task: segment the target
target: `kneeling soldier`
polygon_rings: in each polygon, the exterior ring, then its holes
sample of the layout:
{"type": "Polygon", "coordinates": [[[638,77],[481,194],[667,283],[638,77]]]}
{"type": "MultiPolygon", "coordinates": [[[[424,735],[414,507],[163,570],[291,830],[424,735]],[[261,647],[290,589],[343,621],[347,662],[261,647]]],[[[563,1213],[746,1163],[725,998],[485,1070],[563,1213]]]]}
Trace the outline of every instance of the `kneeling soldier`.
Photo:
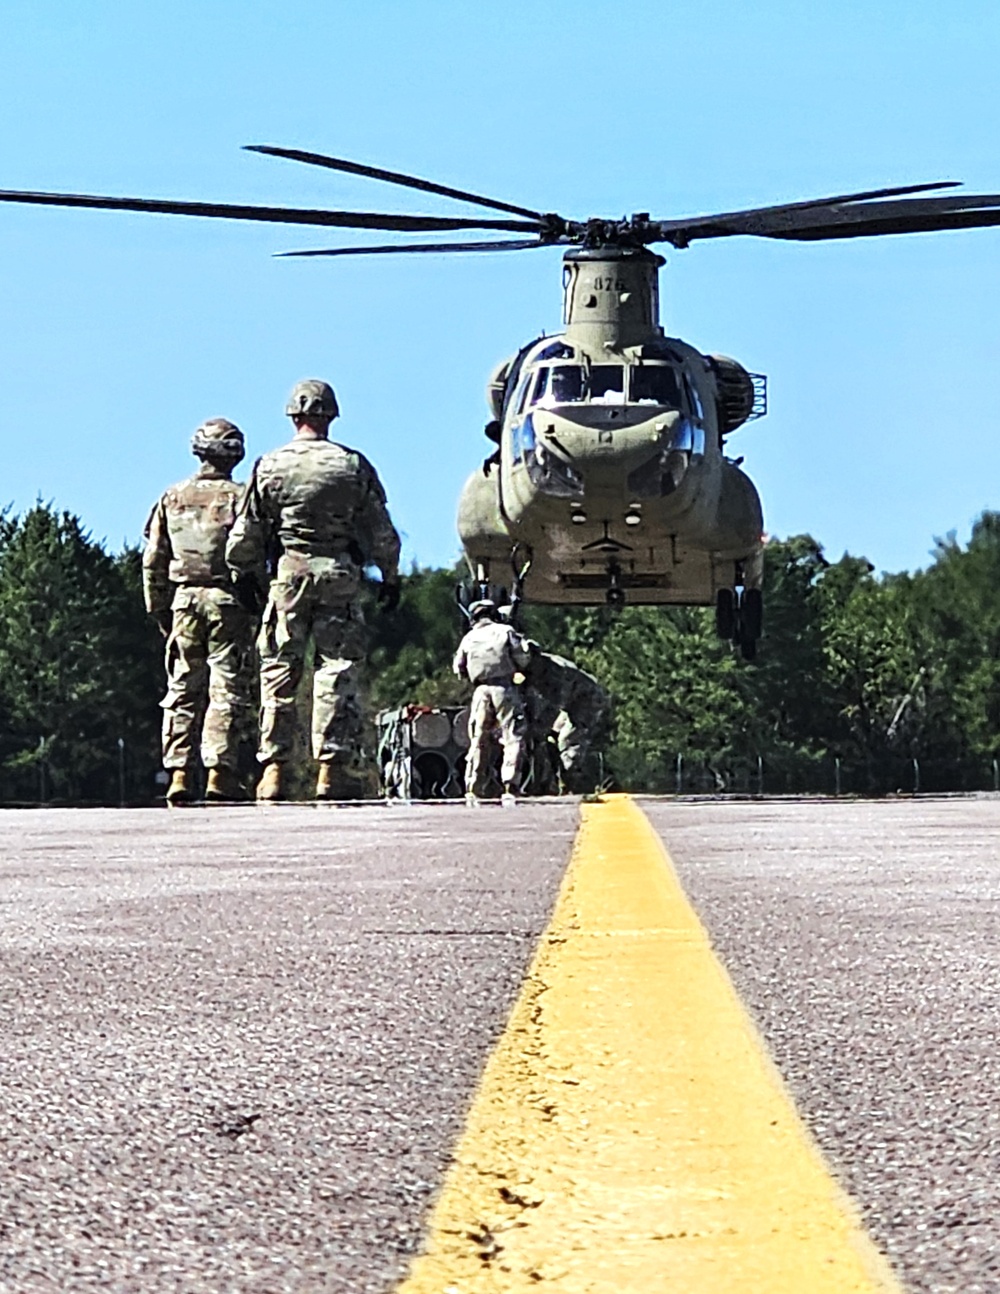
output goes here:
{"type": "Polygon", "coordinates": [[[196,749],[200,741],[202,763],[207,770],[206,799],[222,800],[236,797],[238,749],[249,723],[253,618],[234,594],[225,560],[226,542],[243,488],[231,480],[232,471],[245,455],[243,433],[232,423],[222,418],[207,420],[194,434],[191,450],[203,463],[192,477],[168,489],[155,505],[146,526],[143,571],[145,604],[166,638],[167,691],[163,701],[163,765],[172,774],[166,798],[171,805],[193,798],[196,749]]]}
{"type": "Polygon", "coordinates": [[[492,600],[484,599],[472,603],[469,609],[470,628],[461,641],[454,660],[455,673],[476,685],[470,706],[469,727],[470,746],[466,760],[466,787],[468,798],[474,799],[482,795],[489,779],[489,749],[493,730],[497,729],[503,752],[501,775],[505,802],[517,792],[523,758],[526,722],[519,686],[530,659],[529,645],[510,625],[502,622],[498,608],[492,600]]]}

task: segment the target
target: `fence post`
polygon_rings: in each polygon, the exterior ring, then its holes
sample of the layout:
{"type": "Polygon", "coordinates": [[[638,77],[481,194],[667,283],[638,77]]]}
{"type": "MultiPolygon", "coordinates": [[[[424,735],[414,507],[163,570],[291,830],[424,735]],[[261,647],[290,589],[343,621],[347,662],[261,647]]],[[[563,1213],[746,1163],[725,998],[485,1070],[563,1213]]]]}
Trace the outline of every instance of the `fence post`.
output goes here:
{"type": "Polygon", "coordinates": [[[994,792],[1000,792],[1000,763],[997,758],[994,758],[992,762],[994,787],[994,792]]]}
{"type": "Polygon", "coordinates": [[[40,736],[38,746],[39,796],[39,804],[45,804],[45,738],[40,736]]]}
{"type": "Polygon", "coordinates": [[[912,760],[913,767],[914,781],[913,792],[915,795],[920,793],[920,768],[918,759],[914,756],[912,760]]]}
{"type": "Polygon", "coordinates": [[[842,792],[841,785],[841,757],[835,756],[835,796],[840,797],[842,792]]]}
{"type": "Polygon", "coordinates": [[[125,807],[126,800],[125,789],[125,742],[123,737],[117,738],[118,756],[119,801],[119,807],[125,807]]]}
{"type": "Polygon", "coordinates": [[[763,760],[761,755],[758,754],[757,762],[758,795],[763,796],[764,790],[764,783],[763,760]]]}
{"type": "Polygon", "coordinates": [[[683,784],[683,754],[679,751],[676,757],[675,782],[675,790],[678,795],[682,794],[683,784]]]}

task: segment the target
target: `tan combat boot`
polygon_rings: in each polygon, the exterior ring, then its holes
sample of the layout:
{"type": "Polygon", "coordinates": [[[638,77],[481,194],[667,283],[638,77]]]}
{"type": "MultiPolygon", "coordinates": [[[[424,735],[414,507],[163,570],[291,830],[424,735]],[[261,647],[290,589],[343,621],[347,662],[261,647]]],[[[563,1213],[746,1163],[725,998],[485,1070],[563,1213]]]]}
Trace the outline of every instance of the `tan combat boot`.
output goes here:
{"type": "Polygon", "coordinates": [[[232,801],[238,798],[235,778],[230,770],[219,768],[212,768],[208,770],[205,792],[206,801],[215,802],[232,801]]]}
{"type": "Polygon", "coordinates": [[[266,765],[256,789],[256,800],[261,801],[277,801],[282,799],[282,767],[280,763],[273,762],[266,765]]]}
{"type": "Polygon", "coordinates": [[[166,801],[170,806],[189,802],[192,798],[191,776],[187,769],[173,769],[170,782],[166,795],[166,801]]]}
{"type": "Polygon", "coordinates": [[[315,794],[315,799],[333,801],[358,800],[362,798],[362,790],[359,782],[352,776],[344,764],[337,762],[324,762],[319,765],[315,794]]]}

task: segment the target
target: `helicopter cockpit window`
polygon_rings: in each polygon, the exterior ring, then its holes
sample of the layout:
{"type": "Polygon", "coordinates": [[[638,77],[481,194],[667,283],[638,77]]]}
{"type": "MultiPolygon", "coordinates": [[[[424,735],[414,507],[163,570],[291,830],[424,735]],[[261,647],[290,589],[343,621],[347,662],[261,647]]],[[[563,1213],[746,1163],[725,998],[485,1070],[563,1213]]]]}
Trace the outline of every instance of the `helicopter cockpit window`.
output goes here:
{"type": "Polygon", "coordinates": [[[548,345],[533,357],[535,362],[548,360],[565,359],[569,359],[573,358],[574,352],[573,348],[561,341],[557,341],[548,345]]]}
{"type": "Polygon", "coordinates": [[[539,369],[533,386],[530,404],[548,407],[561,404],[578,402],[584,399],[584,369],[580,366],[572,365],[559,365],[551,368],[547,366],[539,369]]]}
{"type": "Polygon", "coordinates": [[[515,396],[514,403],[514,410],[516,415],[522,414],[526,405],[528,393],[531,387],[530,375],[526,375],[522,378],[520,387],[515,396]]]}
{"type": "Polygon", "coordinates": [[[550,395],[552,404],[580,402],[584,397],[584,369],[578,365],[561,365],[553,368],[550,384],[550,395]]]}
{"type": "Polygon", "coordinates": [[[681,408],[682,404],[680,389],[676,372],[673,367],[665,365],[642,365],[631,368],[630,389],[630,400],[635,403],[656,405],[676,409],[681,408]]]}
{"type": "Polygon", "coordinates": [[[620,365],[592,365],[590,371],[589,385],[591,402],[615,404],[624,403],[625,397],[624,381],[625,377],[625,368],[620,365]]]}
{"type": "Polygon", "coordinates": [[[535,376],[530,403],[532,405],[536,405],[541,401],[545,391],[549,372],[548,368],[543,367],[538,370],[535,376]]]}
{"type": "MultiPolygon", "coordinates": [[[[677,371],[672,365],[642,365],[629,368],[619,365],[592,365],[588,371],[582,365],[566,365],[541,366],[521,389],[515,408],[518,414],[534,406],[550,407],[586,401],[601,404],[623,404],[626,400],[626,373],[628,373],[628,399],[633,403],[654,405],[675,409],[686,407],[677,371]]],[[[703,417],[696,391],[689,387],[686,405],[698,419],[703,417]]]]}

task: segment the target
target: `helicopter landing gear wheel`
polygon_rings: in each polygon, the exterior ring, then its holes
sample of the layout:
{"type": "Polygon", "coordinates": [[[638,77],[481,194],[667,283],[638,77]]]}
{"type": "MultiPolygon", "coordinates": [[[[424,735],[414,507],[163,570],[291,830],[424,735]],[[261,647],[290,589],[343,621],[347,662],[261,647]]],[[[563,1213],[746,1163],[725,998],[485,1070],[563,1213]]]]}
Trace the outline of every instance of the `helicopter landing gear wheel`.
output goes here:
{"type": "Polygon", "coordinates": [[[736,599],[734,591],[728,588],[718,589],[716,599],[715,616],[716,632],[719,638],[726,640],[733,640],[736,632],[736,599]]]}
{"type": "Polygon", "coordinates": [[[762,593],[759,588],[745,588],[739,591],[735,609],[735,622],[732,637],[734,644],[739,647],[742,658],[747,661],[756,660],[757,642],[762,633],[763,619],[762,593]]]}
{"type": "Polygon", "coordinates": [[[757,642],[762,635],[763,615],[762,593],[758,587],[745,587],[734,588],[724,587],[717,590],[715,608],[715,623],[717,635],[722,639],[729,641],[738,648],[743,659],[751,661],[756,658],[757,642]]]}
{"type": "Polygon", "coordinates": [[[748,588],[743,590],[740,600],[740,617],[743,634],[747,639],[756,641],[762,635],[763,613],[762,594],[760,588],[748,588]]]}

